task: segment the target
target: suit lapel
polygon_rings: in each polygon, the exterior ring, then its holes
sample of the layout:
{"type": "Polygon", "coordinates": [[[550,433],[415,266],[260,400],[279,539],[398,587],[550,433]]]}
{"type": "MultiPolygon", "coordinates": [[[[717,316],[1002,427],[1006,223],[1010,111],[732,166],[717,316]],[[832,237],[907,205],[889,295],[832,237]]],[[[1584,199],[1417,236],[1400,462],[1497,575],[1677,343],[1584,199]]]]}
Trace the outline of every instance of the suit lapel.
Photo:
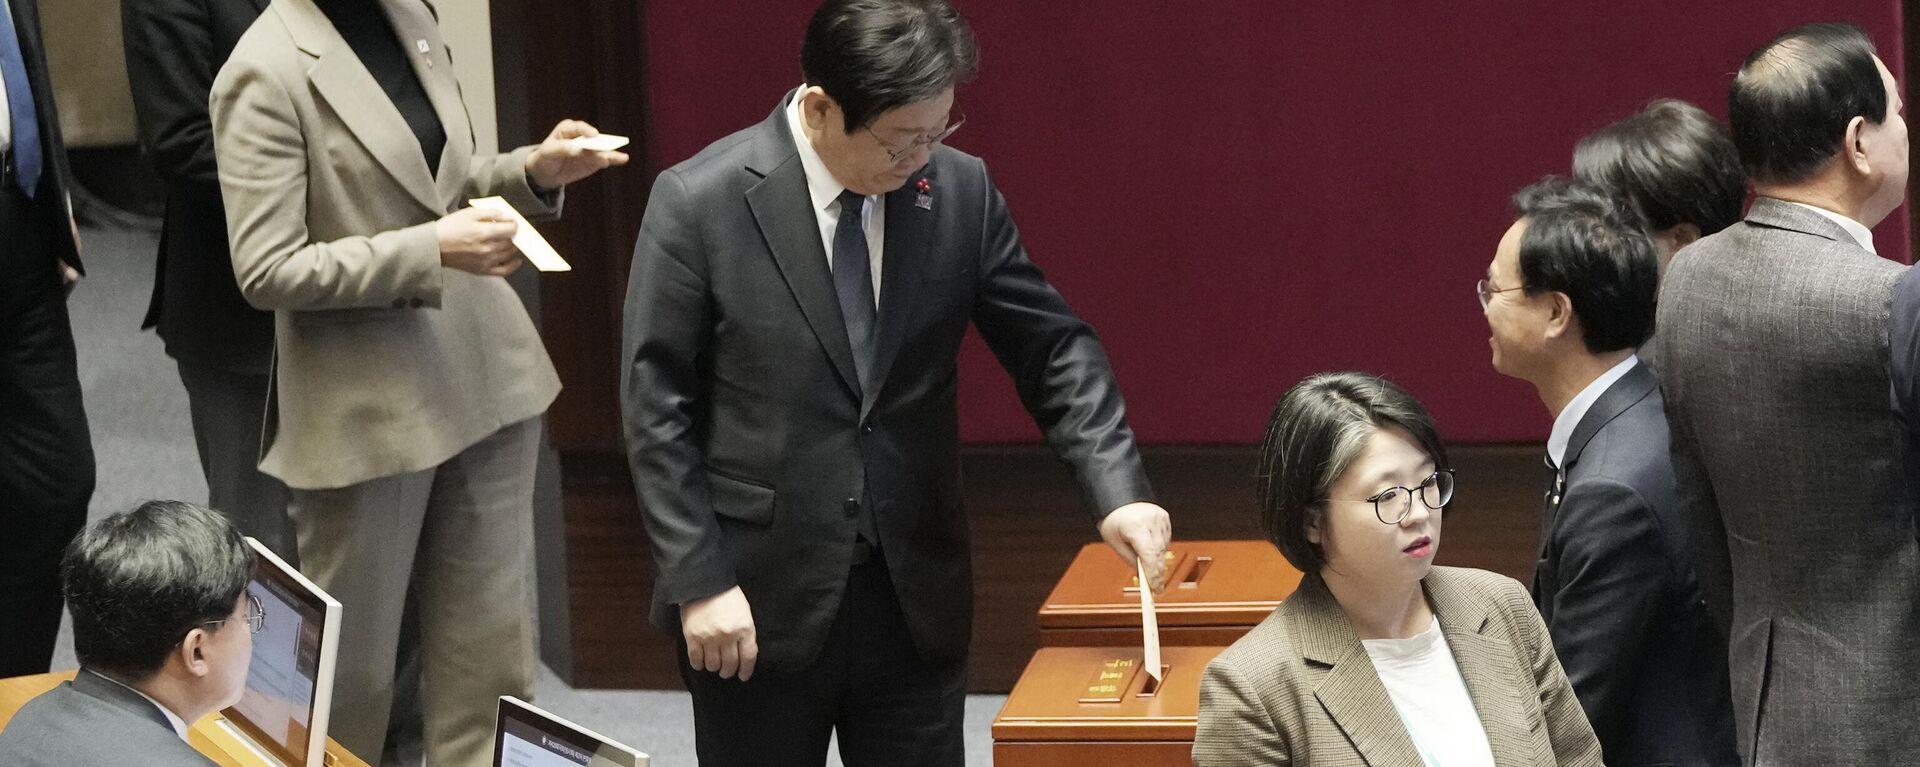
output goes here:
{"type": "Polygon", "coordinates": [[[466,166],[471,154],[471,128],[439,27],[424,4],[395,0],[384,0],[384,4],[407,58],[435,110],[446,137],[438,164],[435,180],[436,201],[444,208],[452,200],[456,206],[464,207],[464,203],[456,200],[466,180],[466,166]],[[418,46],[423,40],[427,45],[428,51],[421,52],[418,46]]]}
{"type": "Polygon", "coordinates": [[[1597,398],[1581,419],[1570,436],[1563,460],[1562,473],[1570,471],[1587,445],[1602,428],[1634,405],[1647,397],[1658,386],[1658,381],[1644,364],[1637,363],[1597,398]]]}
{"type": "Polygon", "coordinates": [[[804,170],[785,125],[785,112],[777,108],[755,137],[756,146],[748,170],[764,177],[746,193],[748,205],[787,285],[847,390],[858,399],[861,393],[850,344],[833,285],[808,189],[804,170]]]}
{"type": "MultiPolygon", "coordinates": [[[[1532,678],[1531,670],[1519,668],[1512,650],[1506,643],[1486,634],[1494,622],[1478,599],[1452,586],[1450,579],[1439,569],[1424,581],[1433,608],[1473,701],[1475,709],[1491,743],[1528,743],[1531,724],[1527,700],[1533,692],[1515,687],[1511,680],[1532,678]]],[[[1494,749],[1495,764],[1501,767],[1515,767],[1524,763],[1522,754],[1507,753],[1494,749]]]]}
{"type": "Polygon", "coordinates": [[[931,208],[919,208],[915,203],[920,193],[917,187],[923,179],[932,184],[931,164],[902,187],[885,196],[886,210],[878,334],[872,379],[872,389],[863,398],[862,419],[870,412],[882,391],[907,330],[912,323],[922,288],[921,279],[932,236],[934,217],[931,208]]]}
{"type": "Polygon", "coordinates": [[[1322,581],[1311,576],[1282,604],[1305,662],[1330,669],[1315,687],[1315,695],[1329,716],[1369,765],[1421,764],[1421,759],[1359,639],[1322,581]]]}
{"type": "Polygon", "coordinates": [[[309,80],[345,126],[382,166],[413,198],[437,216],[445,213],[443,203],[436,199],[435,186],[410,127],[376,81],[323,14],[310,0],[283,0],[273,5],[300,49],[317,59],[308,72],[309,80]]]}

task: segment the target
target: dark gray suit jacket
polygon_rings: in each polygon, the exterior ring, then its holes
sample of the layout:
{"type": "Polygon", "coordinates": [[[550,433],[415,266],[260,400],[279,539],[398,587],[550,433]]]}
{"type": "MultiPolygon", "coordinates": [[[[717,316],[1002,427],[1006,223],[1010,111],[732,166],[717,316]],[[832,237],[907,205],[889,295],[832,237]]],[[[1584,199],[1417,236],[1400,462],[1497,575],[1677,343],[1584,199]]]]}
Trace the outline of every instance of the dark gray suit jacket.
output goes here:
{"type": "Polygon", "coordinates": [[[1896,510],[1903,436],[1889,401],[1887,329],[1890,293],[1903,267],[1862,250],[1839,225],[1812,211],[1774,199],[1758,198],[1744,221],[1681,251],[1663,281],[1658,317],[1661,366],[1676,475],[1688,512],[1724,526],[1722,548],[1701,555],[1730,604],[1730,668],[1735,721],[1743,759],[1761,764],[1898,764],[1920,754],[1920,641],[1920,556],[1911,515],[1896,510]],[[1716,554],[1728,570],[1712,573],[1716,554]]]}
{"type": "Polygon", "coordinates": [[[25,704],[0,733],[0,764],[9,767],[68,767],[123,764],[145,767],[206,767],[214,764],[179,737],[159,708],[135,692],[84,669],[72,682],[66,682],[25,704]]]}
{"type": "Polygon", "coordinates": [[[1025,406],[1077,479],[1087,504],[1097,515],[1152,496],[1107,358],[1092,329],[1074,314],[1025,253],[1004,201],[978,159],[942,145],[904,187],[885,197],[885,241],[872,391],[860,387],[800,160],[780,107],[763,122],[723,139],[658,176],[636,244],[625,309],[622,401],[631,468],[658,570],[652,617],[662,627],[677,626],[677,605],[740,585],[753,608],[762,670],[803,667],[819,652],[843,594],[863,505],[869,505],[914,645],[930,661],[962,659],[969,641],[972,597],[967,523],[960,504],[956,359],[969,323],[976,327],[1012,379],[1025,406]],[[923,179],[929,204],[916,205],[923,179]]]}
{"type": "Polygon", "coordinates": [[[170,356],[201,365],[264,376],[269,372],[274,335],[273,314],[248,306],[239,289],[229,253],[226,220],[216,164],[208,105],[214,78],[240,38],[268,5],[268,0],[124,0],[122,7],[123,39],[140,146],[166,189],[166,204],[151,300],[142,327],[156,327],[170,356]]]}
{"type": "Polygon", "coordinates": [[[1602,745],[1607,765],[1737,765],[1724,640],[1710,619],[1699,586],[1694,552],[1681,516],[1668,450],[1669,434],[1658,382],[1647,366],[1637,364],[1605,390],[1575,426],[1562,459],[1562,480],[1549,495],[1533,589],[1534,601],[1547,626],[1557,654],[1602,745]]]}

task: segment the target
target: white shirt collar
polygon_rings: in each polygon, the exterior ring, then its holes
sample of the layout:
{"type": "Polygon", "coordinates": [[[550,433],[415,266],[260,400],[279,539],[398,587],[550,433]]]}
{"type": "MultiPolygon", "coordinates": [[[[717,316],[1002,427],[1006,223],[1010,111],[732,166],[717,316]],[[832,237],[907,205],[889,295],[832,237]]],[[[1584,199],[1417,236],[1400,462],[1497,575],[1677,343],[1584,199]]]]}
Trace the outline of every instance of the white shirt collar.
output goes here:
{"type": "Polygon", "coordinates": [[[178,736],[183,740],[188,740],[187,725],[184,720],[163,704],[138,689],[107,676],[96,672],[90,672],[103,679],[133,692],[153,705],[162,712],[178,736]]]}
{"type": "Polygon", "coordinates": [[[1785,201],[1790,204],[1795,205],[1817,213],[1840,225],[1864,250],[1877,255],[1871,230],[1862,223],[1841,214],[1808,204],[1790,201],[1785,201]]]}
{"type": "Polygon", "coordinates": [[[787,107],[786,114],[790,130],[807,179],[809,192],[816,214],[837,200],[846,188],[834,177],[807,138],[802,125],[799,95],[804,92],[806,85],[802,84],[787,107]]]}
{"type": "Polygon", "coordinates": [[[1564,469],[1563,458],[1574,430],[1600,396],[1638,363],[1637,354],[1633,354],[1596,378],[1578,393],[1556,417],[1547,444],[1549,457],[1555,467],[1564,469]]]}

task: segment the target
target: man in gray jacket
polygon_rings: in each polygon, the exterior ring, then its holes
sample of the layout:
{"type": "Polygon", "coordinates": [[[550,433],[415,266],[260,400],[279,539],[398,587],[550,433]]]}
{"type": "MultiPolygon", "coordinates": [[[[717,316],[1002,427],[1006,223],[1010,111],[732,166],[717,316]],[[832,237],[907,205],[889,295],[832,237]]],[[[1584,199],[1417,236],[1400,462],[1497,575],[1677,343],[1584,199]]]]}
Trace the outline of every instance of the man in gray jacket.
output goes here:
{"type": "Polygon", "coordinates": [[[0,733],[0,763],[9,767],[45,767],[135,763],[151,767],[201,767],[214,764],[187,743],[187,726],[207,714],[239,701],[251,660],[252,636],[265,616],[246,591],[254,568],[251,551],[223,516],[202,507],[175,501],[150,501],[132,511],[113,515],[86,530],[68,547],[62,566],[63,587],[73,619],[75,649],[83,667],[76,678],[28,702],[0,733]]]}
{"type": "Polygon", "coordinates": [[[1757,196],[1744,221],[1680,251],[1663,281],[1657,323],[1675,472],[1686,507],[1702,526],[1724,524],[1724,542],[1701,556],[1728,565],[1731,615],[1729,660],[1738,746],[1747,765],[1907,763],[1920,748],[1920,698],[1913,690],[1920,653],[1920,563],[1911,518],[1895,513],[1902,443],[1886,370],[1888,301],[1901,266],[1876,255],[1870,229],[1902,203],[1908,171],[1908,138],[1896,82],[1864,33],[1850,25],[1816,24],[1790,30],[1747,57],[1729,94],[1732,134],[1757,196]]]}

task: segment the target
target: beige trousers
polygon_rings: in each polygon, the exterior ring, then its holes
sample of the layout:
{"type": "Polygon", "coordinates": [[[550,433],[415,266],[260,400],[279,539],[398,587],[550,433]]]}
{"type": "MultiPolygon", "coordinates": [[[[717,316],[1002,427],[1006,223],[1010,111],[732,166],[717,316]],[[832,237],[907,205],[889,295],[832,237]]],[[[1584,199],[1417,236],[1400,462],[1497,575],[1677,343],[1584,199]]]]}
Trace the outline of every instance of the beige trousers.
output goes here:
{"type": "Polygon", "coordinates": [[[329,734],[355,754],[371,761],[381,756],[391,713],[396,652],[407,589],[416,590],[423,669],[425,762],[436,767],[487,767],[491,762],[497,696],[531,697],[534,653],[528,590],[533,485],[540,421],[536,418],[507,426],[430,470],[372,480],[335,490],[292,490],[291,512],[297,528],[303,571],[344,605],[329,734]]]}

